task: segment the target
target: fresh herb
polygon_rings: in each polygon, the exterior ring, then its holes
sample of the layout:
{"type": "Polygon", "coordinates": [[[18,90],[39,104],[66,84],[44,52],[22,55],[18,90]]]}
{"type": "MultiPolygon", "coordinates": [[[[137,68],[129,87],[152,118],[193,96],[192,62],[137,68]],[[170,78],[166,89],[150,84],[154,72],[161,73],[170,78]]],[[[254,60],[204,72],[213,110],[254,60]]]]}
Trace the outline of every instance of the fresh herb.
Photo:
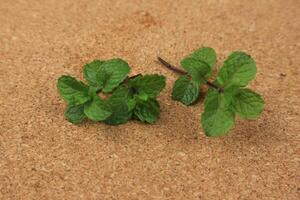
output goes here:
{"type": "Polygon", "coordinates": [[[234,124],[236,115],[244,119],[257,119],[263,110],[264,106],[264,101],[260,95],[249,89],[245,88],[251,80],[255,79],[256,69],[256,65],[254,60],[246,53],[237,51],[232,53],[225,61],[218,73],[215,81],[209,81],[214,67],[216,63],[216,53],[212,48],[204,47],[197,50],[193,53],[182,60],[181,63],[183,70],[172,65],[158,56],[158,60],[166,67],[181,75],[174,83],[172,94],[172,99],[179,101],[186,105],[190,105],[196,102],[200,92],[199,87],[204,84],[210,86],[204,101],[204,112],[202,115],[201,120],[202,126],[207,136],[221,136],[227,134],[234,124]]]}
{"type": "Polygon", "coordinates": [[[125,123],[132,118],[138,119],[143,122],[153,123],[158,119],[160,112],[159,105],[156,98],[165,86],[165,77],[157,74],[143,76],[139,74],[128,78],[128,73],[130,72],[130,68],[124,60],[118,58],[105,61],[96,60],[84,66],[84,77],[87,81],[87,84],[77,80],[73,77],[69,76],[62,76],[58,79],[57,86],[60,94],[67,103],[68,105],[65,111],[65,116],[67,120],[73,123],[79,123],[87,118],[93,121],[102,121],[108,124],[115,125],[125,123]],[[103,95],[108,98],[99,97],[103,95]]]}

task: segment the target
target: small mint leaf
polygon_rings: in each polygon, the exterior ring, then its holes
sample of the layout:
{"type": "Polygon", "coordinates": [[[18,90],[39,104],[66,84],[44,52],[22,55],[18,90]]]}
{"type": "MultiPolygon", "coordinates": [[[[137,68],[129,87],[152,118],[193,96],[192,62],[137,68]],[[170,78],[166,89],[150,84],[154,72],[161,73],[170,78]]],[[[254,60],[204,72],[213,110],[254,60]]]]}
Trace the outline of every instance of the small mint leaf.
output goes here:
{"type": "Polygon", "coordinates": [[[68,105],[66,109],[64,114],[67,120],[72,123],[76,124],[82,122],[86,117],[86,115],[84,113],[84,105],[68,105]]]}
{"type": "Polygon", "coordinates": [[[82,82],[77,80],[73,77],[64,75],[59,78],[57,83],[57,87],[61,96],[68,104],[77,105],[82,104],[90,100],[90,98],[88,94],[89,87],[82,82]]]}
{"type": "Polygon", "coordinates": [[[127,62],[121,59],[117,58],[109,60],[103,62],[100,69],[97,73],[96,78],[100,85],[104,85],[102,91],[106,93],[111,92],[127,77],[127,75],[130,71],[130,67],[129,67],[127,62]]]}
{"type": "Polygon", "coordinates": [[[103,100],[102,100],[96,95],[95,95],[92,100],[93,101],[88,102],[85,104],[84,105],[84,112],[86,116],[90,119],[94,121],[102,121],[106,119],[112,114],[110,110],[109,109],[105,104],[103,100]]]}
{"type": "Polygon", "coordinates": [[[264,106],[264,101],[260,95],[254,92],[249,89],[242,89],[235,95],[234,102],[234,108],[236,112],[241,118],[248,119],[257,119],[263,110],[264,106]]]}
{"type": "Polygon", "coordinates": [[[174,84],[172,94],[172,99],[175,100],[179,101],[186,105],[189,105],[193,103],[198,99],[199,93],[199,85],[196,84],[192,81],[191,81],[187,75],[183,76],[182,76],[177,79],[174,84]]]}
{"type": "Polygon", "coordinates": [[[112,95],[106,102],[107,107],[109,107],[113,114],[104,121],[107,124],[113,125],[117,125],[125,123],[130,119],[132,114],[132,110],[135,105],[135,101],[131,99],[128,88],[124,86],[119,86],[113,93],[112,95]]]}
{"type": "Polygon", "coordinates": [[[143,95],[144,97],[145,95],[145,94],[149,97],[154,98],[160,93],[165,86],[166,83],[165,78],[164,76],[156,74],[152,74],[154,75],[147,75],[141,76],[143,75],[138,76],[135,78],[129,81],[129,86],[133,88],[138,93],[143,95]]]}
{"type": "Polygon", "coordinates": [[[199,60],[205,62],[212,68],[214,67],[216,63],[217,57],[215,50],[209,47],[202,47],[192,53],[190,57],[195,58],[193,59],[199,60]]]}
{"type": "Polygon", "coordinates": [[[145,101],[138,100],[135,107],[134,112],[135,117],[139,119],[140,121],[150,123],[152,124],[153,123],[159,118],[160,112],[160,107],[158,103],[155,99],[147,99],[149,100],[145,101]]]}
{"type": "Polygon", "coordinates": [[[228,87],[232,85],[239,86],[245,86],[249,83],[248,82],[255,78],[256,70],[256,65],[254,60],[247,54],[243,52],[233,52],[224,63],[218,74],[217,78],[217,82],[222,86],[224,87],[228,87]]]}
{"type": "Polygon", "coordinates": [[[209,89],[204,103],[204,112],[202,115],[201,120],[202,126],[207,136],[212,136],[212,137],[225,135],[231,128],[234,125],[235,117],[233,110],[226,100],[224,96],[224,94],[220,93],[213,89],[209,89]]]}
{"type": "Polygon", "coordinates": [[[104,62],[99,60],[95,60],[90,63],[86,64],[84,67],[84,72],[83,70],[84,76],[84,77],[88,82],[90,86],[97,87],[98,89],[102,89],[102,86],[100,86],[96,76],[97,74],[100,70],[103,63],[104,62]]]}
{"type": "Polygon", "coordinates": [[[191,57],[187,57],[181,61],[181,66],[187,71],[189,75],[191,75],[193,81],[197,83],[197,84],[201,84],[206,83],[206,75],[211,72],[211,69],[209,65],[203,61],[197,60],[191,57]]]}

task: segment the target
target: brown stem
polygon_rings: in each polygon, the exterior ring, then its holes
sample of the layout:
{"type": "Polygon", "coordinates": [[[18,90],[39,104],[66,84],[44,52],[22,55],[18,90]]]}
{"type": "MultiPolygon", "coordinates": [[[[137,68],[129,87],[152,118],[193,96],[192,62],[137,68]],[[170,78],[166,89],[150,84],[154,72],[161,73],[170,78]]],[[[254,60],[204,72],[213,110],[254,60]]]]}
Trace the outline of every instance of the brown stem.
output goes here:
{"type": "Polygon", "coordinates": [[[141,75],[141,73],[134,75],[130,77],[127,78],[129,79],[133,79],[141,75]]]}
{"type": "Polygon", "coordinates": [[[157,57],[157,58],[164,66],[173,71],[177,73],[182,75],[186,75],[187,73],[187,72],[179,68],[172,65],[160,57],[157,57]]]}
{"type": "Polygon", "coordinates": [[[220,87],[209,81],[206,81],[206,84],[211,87],[217,90],[218,92],[223,93],[224,91],[224,89],[220,87]]]}
{"type": "Polygon", "coordinates": [[[134,75],[130,77],[128,75],[126,78],[123,82],[123,83],[127,83],[130,79],[133,79],[141,75],[140,73],[135,75],[134,75]]]}
{"type": "MultiPolygon", "coordinates": [[[[160,61],[160,63],[161,63],[167,68],[177,73],[182,75],[186,75],[187,73],[187,72],[179,68],[172,65],[160,57],[157,57],[158,61],[160,61]]],[[[207,80],[206,79],[206,84],[211,87],[217,90],[222,93],[224,92],[224,89],[211,82],[207,80]]]]}

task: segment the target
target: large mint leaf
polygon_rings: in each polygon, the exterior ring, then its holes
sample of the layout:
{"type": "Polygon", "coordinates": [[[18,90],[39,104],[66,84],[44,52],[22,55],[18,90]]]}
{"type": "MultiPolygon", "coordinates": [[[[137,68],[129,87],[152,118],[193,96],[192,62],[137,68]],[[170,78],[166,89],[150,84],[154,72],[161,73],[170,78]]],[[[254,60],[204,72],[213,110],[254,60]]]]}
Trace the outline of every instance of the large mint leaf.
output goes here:
{"type": "Polygon", "coordinates": [[[70,104],[75,105],[83,104],[83,103],[87,102],[90,98],[88,94],[88,90],[89,90],[88,86],[83,83],[84,82],[78,81],[74,78],[70,76],[62,76],[58,79],[57,86],[58,90],[63,99],[70,104]]]}
{"type": "Polygon", "coordinates": [[[249,83],[248,82],[255,78],[256,70],[256,65],[254,60],[247,54],[243,52],[233,52],[224,63],[218,74],[217,79],[217,81],[221,86],[226,87],[233,85],[240,86],[245,86],[249,83]]]}
{"type": "Polygon", "coordinates": [[[212,68],[214,67],[216,63],[217,57],[215,50],[209,47],[203,47],[193,52],[190,57],[195,58],[193,59],[199,60],[205,62],[212,68]]]}
{"type": "Polygon", "coordinates": [[[112,113],[108,107],[106,105],[103,100],[102,100],[96,95],[94,95],[92,101],[88,102],[84,105],[84,112],[88,118],[94,121],[102,121],[108,118],[112,113]]]}
{"type": "Polygon", "coordinates": [[[213,89],[209,89],[209,90],[205,99],[204,106],[204,112],[201,119],[202,126],[207,136],[221,136],[226,134],[234,124],[235,116],[232,108],[225,99],[224,94],[220,93],[213,89]]]}
{"type": "Polygon", "coordinates": [[[135,101],[131,99],[131,97],[128,88],[125,86],[120,86],[115,90],[110,98],[106,101],[106,105],[109,107],[112,112],[112,115],[104,121],[106,123],[112,125],[116,125],[125,123],[130,119],[132,114],[132,110],[135,105],[135,101]]]}
{"type": "Polygon", "coordinates": [[[158,102],[154,99],[149,98],[147,101],[138,100],[135,107],[134,112],[135,117],[139,119],[140,121],[149,123],[153,123],[159,118],[160,112],[160,107],[158,102]]]}
{"type": "Polygon", "coordinates": [[[141,97],[146,95],[149,97],[153,98],[157,96],[162,90],[165,86],[166,83],[165,78],[164,76],[156,74],[152,74],[154,75],[147,75],[141,76],[143,75],[138,76],[135,78],[129,81],[129,86],[133,88],[141,97]]]}
{"type": "Polygon", "coordinates": [[[211,69],[209,65],[203,61],[197,60],[191,57],[187,57],[181,61],[181,65],[187,72],[192,78],[192,80],[198,84],[201,84],[206,83],[206,75],[211,72],[211,69]]]}
{"type": "Polygon", "coordinates": [[[103,85],[99,85],[101,84],[97,81],[97,77],[96,76],[99,71],[100,71],[103,61],[97,60],[95,60],[90,63],[86,64],[84,67],[84,76],[85,78],[88,82],[90,86],[97,87],[98,89],[102,89],[103,85]]]}
{"type": "Polygon", "coordinates": [[[198,99],[199,93],[199,85],[194,83],[195,82],[191,81],[187,75],[183,76],[182,76],[177,79],[174,84],[172,94],[172,99],[175,100],[179,101],[186,105],[189,105],[193,103],[198,99]]]}
{"type": "Polygon", "coordinates": [[[264,101],[260,95],[254,92],[249,89],[242,89],[235,95],[234,102],[234,108],[237,113],[241,118],[248,119],[254,119],[258,118],[262,111],[264,107],[264,101]]]}
{"type": "Polygon", "coordinates": [[[67,120],[72,123],[76,124],[82,122],[86,117],[86,115],[84,113],[84,106],[83,104],[81,105],[68,105],[68,107],[66,109],[64,114],[67,120]]]}
{"type": "Polygon", "coordinates": [[[104,86],[103,87],[102,91],[106,93],[111,92],[127,77],[127,75],[130,71],[130,67],[129,67],[127,62],[121,59],[118,58],[109,60],[103,62],[100,69],[97,74],[97,82],[102,83],[100,84],[104,86]]]}

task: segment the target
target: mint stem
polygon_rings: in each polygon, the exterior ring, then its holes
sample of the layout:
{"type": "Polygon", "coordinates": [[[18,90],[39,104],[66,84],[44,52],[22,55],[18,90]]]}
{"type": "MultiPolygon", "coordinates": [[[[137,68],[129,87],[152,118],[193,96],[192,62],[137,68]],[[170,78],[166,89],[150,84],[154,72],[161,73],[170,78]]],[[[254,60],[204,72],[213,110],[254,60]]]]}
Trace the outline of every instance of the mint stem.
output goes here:
{"type": "MultiPolygon", "coordinates": [[[[160,63],[167,68],[179,74],[183,75],[187,75],[187,72],[173,65],[172,65],[160,57],[158,56],[157,58],[160,63]]],[[[219,91],[217,92],[223,93],[224,91],[224,89],[207,80],[206,79],[206,84],[211,87],[217,90],[219,91]]]]}
{"type": "Polygon", "coordinates": [[[141,75],[141,73],[134,75],[130,77],[127,78],[129,79],[133,79],[141,75]]]}
{"type": "Polygon", "coordinates": [[[164,66],[173,71],[177,73],[182,75],[186,75],[187,73],[187,72],[179,68],[172,65],[160,57],[157,57],[158,61],[160,61],[164,66]]]}
{"type": "Polygon", "coordinates": [[[124,81],[121,83],[128,83],[128,81],[137,77],[141,75],[140,73],[135,75],[134,75],[130,77],[128,75],[125,80],[124,78],[124,81]]]}
{"type": "Polygon", "coordinates": [[[220,87],[219,87],[213,83],[209,81],[206,80],[206,84],[211,87],[217,90],[218,92],[223,93],[224,91],[224,89],[220,87]]]}

